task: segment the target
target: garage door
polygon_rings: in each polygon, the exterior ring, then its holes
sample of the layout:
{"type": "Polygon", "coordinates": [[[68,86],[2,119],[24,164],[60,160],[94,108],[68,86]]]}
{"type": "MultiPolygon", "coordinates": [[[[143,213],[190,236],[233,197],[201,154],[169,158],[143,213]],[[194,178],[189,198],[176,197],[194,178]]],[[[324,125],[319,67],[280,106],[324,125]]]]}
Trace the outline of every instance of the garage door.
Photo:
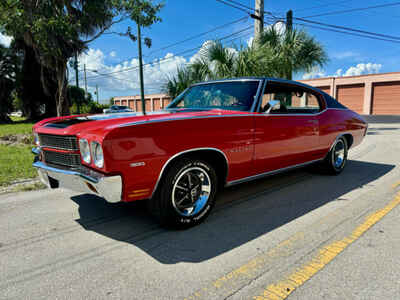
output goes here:
{"type": "Polygon", "coordinates": [[[400,114],[400,82],[391,82],[387,83],[377,83],[373,85],[373,95],[372,110],[372,114],[381,115],[387,115],[400,114]]]}
{"type": "Polygon", "coordinates": [[[320,87],[315,87],[326,93],[330,95],[330,86],[324,86],[320,87]]]}
{"type": "Polygon", "coordinates": [[[337,86],[337,92],[336,97],[338,101],[350,109],[353,110],[358,113],[363,113],[364,91],[364,84],[358,84],[354,85],[345,85],[337,86]]]}

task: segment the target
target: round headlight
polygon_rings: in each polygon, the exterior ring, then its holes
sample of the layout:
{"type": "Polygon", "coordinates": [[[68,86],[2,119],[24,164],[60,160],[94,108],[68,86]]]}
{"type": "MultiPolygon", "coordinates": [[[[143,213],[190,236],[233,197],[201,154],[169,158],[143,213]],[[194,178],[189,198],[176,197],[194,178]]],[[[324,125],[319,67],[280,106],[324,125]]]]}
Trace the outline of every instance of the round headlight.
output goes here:
{"type": "Polygon", "coordinates": [[[34,143],[35,145],[40,146],[39,136],[38,133],[35,132],[33,133],[34,137],[34,143]]]}
{"type": "Polygon", "coordinates": [[[80,139],[79,142],[80,150],[82,158],[84,162],[89,163],[91,162],[91,157],[89,145],[88,141],[85,139],[80,139]]]}
{"type": "Polygon", "coordinates": [[[92,142],[91,147],[92,148],[94,164],[98,167],[101,168],[104,166],[104,160],[103,151],[101,146],[100,143],[96,142],[92,142]]]}

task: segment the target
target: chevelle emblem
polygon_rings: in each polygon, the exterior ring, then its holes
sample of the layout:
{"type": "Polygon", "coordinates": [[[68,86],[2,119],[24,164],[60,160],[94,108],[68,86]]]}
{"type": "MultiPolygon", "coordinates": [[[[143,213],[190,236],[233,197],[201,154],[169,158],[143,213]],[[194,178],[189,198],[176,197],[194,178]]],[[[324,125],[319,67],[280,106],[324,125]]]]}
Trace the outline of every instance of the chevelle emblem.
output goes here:
{"type": "Polygon", "coordinates": [[[135,162],[137,163],[132,163],[131,162],[130,167],[134,167],[145,166],[145,162],[135,162]]]}

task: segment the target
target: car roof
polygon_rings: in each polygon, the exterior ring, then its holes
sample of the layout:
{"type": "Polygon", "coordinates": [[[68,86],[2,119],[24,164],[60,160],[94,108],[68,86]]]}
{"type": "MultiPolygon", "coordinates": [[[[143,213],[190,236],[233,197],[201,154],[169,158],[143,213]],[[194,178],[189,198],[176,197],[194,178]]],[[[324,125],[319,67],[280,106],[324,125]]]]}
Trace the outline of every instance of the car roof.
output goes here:
{"type": "Polygon", "coordinates": [[[270,77],[258,77],[256,76],[252,77],[251,76],[247,77],[229,78],[201,82],[193,84],[190,86],[194,86],[213,83],[229,82],[236,81],[251,81],[256,80],[258,81],[263,80],[276,82],[280,83],[295,84],[295,85],[304,87],[318,92],[322,92],[319,89],[309,85],[296,81],[286,79],[270,77]]]}

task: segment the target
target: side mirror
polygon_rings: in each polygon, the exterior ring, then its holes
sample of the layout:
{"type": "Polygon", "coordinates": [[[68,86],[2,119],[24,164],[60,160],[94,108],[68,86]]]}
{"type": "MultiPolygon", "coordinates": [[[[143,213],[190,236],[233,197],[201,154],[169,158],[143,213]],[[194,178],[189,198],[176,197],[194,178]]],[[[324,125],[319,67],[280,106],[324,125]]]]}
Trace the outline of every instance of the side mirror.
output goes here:
{"type": "Polygon", "coordinates": [[[265,113],[270,113],[271,110],[279,110],[281,105],[279,100],[271,100],[266,104],[268,104],[268,108],[265,113]]]}

